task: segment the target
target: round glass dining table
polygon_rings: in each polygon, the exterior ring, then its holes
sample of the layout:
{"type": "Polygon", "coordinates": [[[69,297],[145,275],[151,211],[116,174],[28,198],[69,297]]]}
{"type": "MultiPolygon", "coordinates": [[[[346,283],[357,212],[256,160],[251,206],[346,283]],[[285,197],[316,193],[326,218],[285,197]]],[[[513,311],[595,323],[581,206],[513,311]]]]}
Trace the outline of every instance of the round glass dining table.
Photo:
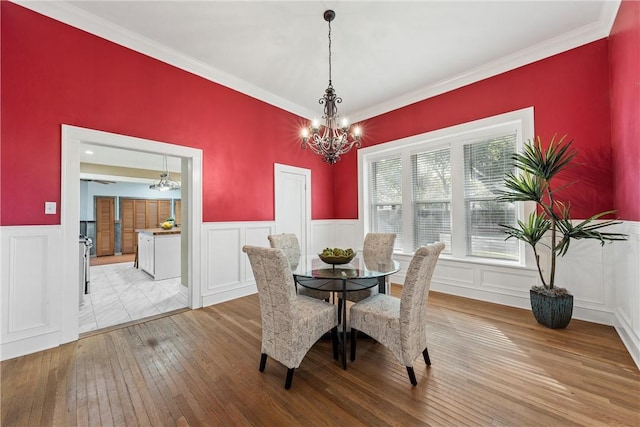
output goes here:
{"type": "Polygon", "coordinates": [[[346,369],[346,342],[347,334],[346,309],[347,293],[367,289],[378,286],[380,294],[386,292],[386,277],[399,271],[399,263],[391,259],[366,259],[359,253],[347,264],[338,264],[334,265],[325,263],[316,256],[301,258],[300,263],[293,268],[293,273],[296,283],[307,288],[332,293],[337,293],[342,302],[339,307],[342,311],[339,315],[342,329],[339,341],[342,358],[343,369],[346,369]]]}

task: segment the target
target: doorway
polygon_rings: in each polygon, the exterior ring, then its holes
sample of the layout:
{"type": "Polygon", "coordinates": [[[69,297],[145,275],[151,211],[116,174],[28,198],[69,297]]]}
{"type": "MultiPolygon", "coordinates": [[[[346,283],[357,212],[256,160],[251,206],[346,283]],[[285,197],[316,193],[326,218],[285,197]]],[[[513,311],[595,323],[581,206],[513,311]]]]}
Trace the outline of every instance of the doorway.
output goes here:
{"type": "Polygon", "coordinates": [[[183,222],[181,233],[181,243],[182,251],[181,260],[182,284],[188,287],[188,304],[190,308],[197,308],[202,306],[200,275],[200,232],[202,224],[202,151],[198,149],[78,127],[62,125],[62,181],[61,220],[63,239],[63,300],[60,343],[77,340],[79,335],[79,299],[77,273],[80,264],[77,255],[77,246],[80,203],[80,150],[83,143],[115,148],[132,152],[157,154],[181,158],[182,190],[181,215],[183,222]]]}
{"type": "MultiPolygon", "coordinates": [[[[91,152],[81,156],[81,205],[87,207],[86,211],[81,210],[81,223],[86,223],[89,230],[96,230],[87,236],[95,241],[89,264],[88,284],[79,311],[79,332],[81,336],[136,321],[158,316],[186,308],[188,304],[187,287],[181,284],[181,262],[180,225],[177,221],[170,234],[158,236],[163,249],[156,252],[151,248],[138,258],[139,230],[158,230],[159,225],[173,216],[174,202],[182,196],[180,191],[159,191],[149,187],[157,182],[156,172],[152,170],[144,172],[147,178],[138,178],[141,182],[132,182],[131,175],[141,174],[149,163],[151,168],[157,158],[147,154],[138,163],[142,169],[114,168],[114,173],[106,185],[91,178],[92,173],[112,157],[123,157],[123,165],[136,154],[129,151],[110,149],[82,143],[82,149],[91,152]],[[151,253],[164,257],[161,263],[149,263],[151,253]],[[115,250],[106,247],[113,233],[115,237],[115,250]],[[116,215],[112,215],[112,208],[115,204],[116,215]]],[[[179,172],[180,159],[171,158],[172,172],[179,172]]],[[[145,235],[144,241],[153,247],[154,237],[145,235]]]]}
{"type": "Polygon", "coordinates": [[[276,233],[293,233],[298,237],[303,255],[307,255],[310,251],[311,219],[311,197],[310,193],[311,183],[311,170],[285,165],[275,164],[274,172],[275,180],[275,227],[276,233]]]}

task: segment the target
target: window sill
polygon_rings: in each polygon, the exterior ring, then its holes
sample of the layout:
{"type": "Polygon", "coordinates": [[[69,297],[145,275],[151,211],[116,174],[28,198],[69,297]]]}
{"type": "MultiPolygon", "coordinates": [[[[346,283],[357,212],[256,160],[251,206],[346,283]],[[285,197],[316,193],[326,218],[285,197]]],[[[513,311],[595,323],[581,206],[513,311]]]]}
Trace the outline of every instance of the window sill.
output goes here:
{"type": "MultiPolygon", "coordinates": [[[[485,258],[482,259],[473,257],[461,258],[453,257],[447,254],[441,254],[439,260],[454,263],[484,265],[482,266],[505,268],[532,271],[536,271],[536,266],[528,266],[516,261],[504,261],[485,258]]],[[[412,253],[394,252],[394,256],[410,259],[413,255],[412,253]]]]}

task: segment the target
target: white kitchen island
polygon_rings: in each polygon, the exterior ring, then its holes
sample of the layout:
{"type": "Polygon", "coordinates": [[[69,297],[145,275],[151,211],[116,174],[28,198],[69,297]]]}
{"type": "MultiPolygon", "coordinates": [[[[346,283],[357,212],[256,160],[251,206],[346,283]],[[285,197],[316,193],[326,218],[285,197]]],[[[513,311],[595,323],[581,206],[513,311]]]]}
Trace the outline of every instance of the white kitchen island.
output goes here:
{"type": "Polygon", "coordinates": [[[174,228],[167,230],[160,228],[152,228],[150,229],[137,229],[138,235],[138,267],[152,276],[156,280],[162,280],[181,276],[181,232],[179,228],[174,228]]]}

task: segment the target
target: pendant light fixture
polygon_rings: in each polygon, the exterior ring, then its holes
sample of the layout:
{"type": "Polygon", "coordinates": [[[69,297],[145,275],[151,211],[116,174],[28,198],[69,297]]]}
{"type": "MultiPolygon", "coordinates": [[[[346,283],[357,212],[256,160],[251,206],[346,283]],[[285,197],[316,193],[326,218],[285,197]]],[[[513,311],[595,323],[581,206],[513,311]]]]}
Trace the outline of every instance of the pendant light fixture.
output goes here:
{"type": "Polygon", "coordinates": [[[163,156],[163,162],[164,172],[160,176],[160,181],[154,184],[150,185],[150,189],[161,191],[176,190],[181,188],[181,184],[171,179],[170,176],[167,165],[167,156],[163,156]]]}
{"type": "Polygon", "coordinates": [[[351,131],[348,120],[344,118],[340,121],[336,106],[343,101],[337,96],[332,85],[331,64],[331,23],[335,17],[335,12],[327,9],[324,13],[324,20],[328,22],[329,56],[329,84],[322,98],[319,99],[319,103],[324,105],[323,125],[315,120],[307,127],[302,130],[301,137],[302,141],[301,146],[304,150],[308,147],[317,154],[321,155],[324,161],[330,164],[334,164],[340,160],[340,156],[346,153],[355,145],[359,149],[362,134],[361,128],[357,126],[351,131]]]}

